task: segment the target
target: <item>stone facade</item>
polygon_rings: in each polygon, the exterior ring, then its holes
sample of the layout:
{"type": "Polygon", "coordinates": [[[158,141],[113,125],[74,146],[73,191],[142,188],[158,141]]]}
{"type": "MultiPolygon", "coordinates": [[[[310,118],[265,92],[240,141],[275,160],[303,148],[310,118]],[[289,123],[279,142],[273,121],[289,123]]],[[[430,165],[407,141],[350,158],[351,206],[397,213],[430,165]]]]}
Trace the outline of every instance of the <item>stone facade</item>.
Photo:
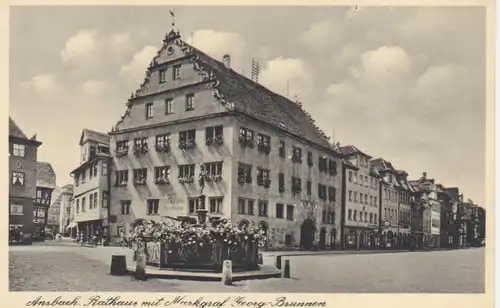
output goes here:
{"type": "Polygon", "coordinates": [[[158,220],[190,216],[195,217],[200,206],[198,197],[203,193],[209,216],[227,217],[238,223],[256,222],[261,224],[268,232],[268,246],[327,246],[340,239],[335,229],[340,227],[340,211],[341,163],[340,154],[317,129],[298,103],[292,102],[237,74],[224,64],[215,60],[185,44],[176,32],[170,32],[147,71],[145,80],[128,101],[126,113],[109,134],[113,161],[112,166],[110,216],[112,237],[129,230],[132,222],[139,218],[158,220]],[[291,116],[287,118],[280,109],[287,109],[291,116]],[[276,112],[281,117],[273,117],[276,112]]]}

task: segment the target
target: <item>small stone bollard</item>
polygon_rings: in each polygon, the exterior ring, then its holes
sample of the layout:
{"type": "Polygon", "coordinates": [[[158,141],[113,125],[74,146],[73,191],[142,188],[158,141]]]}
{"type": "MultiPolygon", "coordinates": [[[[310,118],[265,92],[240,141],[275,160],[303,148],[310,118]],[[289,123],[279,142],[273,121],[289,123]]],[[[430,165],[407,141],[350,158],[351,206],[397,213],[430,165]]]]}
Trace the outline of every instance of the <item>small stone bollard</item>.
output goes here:
{"type": "Polygon", "coordinates": [[[258,264],[261,265],[263,264],[263,257],[262,253],[259,253],[258,256],[258,264]]]}
{"type": "Polygon", "coordinates": [[[124,255],[113,255],[111,260],[110,273],[112,275],[117,275],[115,276],[124,275],[128,273],[126,263],[126,259],[124,255]]]}
{"type": "Polygon", "coordinates": [[[232,285],[232,261],[228,260],[224,260],[226,261],[223,261],[222,275],[222,283],[225,285],[232,285]]]}
{"type": "Polygon", "coordinates": [[[281,263],[282,259],[282,256],[278,255],[276,258],[276,267],[279,269],[281,269],[282,261],[281,263]]]}
{"type": "Polygon", "coordinates": [[[282,278],[290,278],[290,260],[285,260],[285,263],[281,273],[282,278]]]}

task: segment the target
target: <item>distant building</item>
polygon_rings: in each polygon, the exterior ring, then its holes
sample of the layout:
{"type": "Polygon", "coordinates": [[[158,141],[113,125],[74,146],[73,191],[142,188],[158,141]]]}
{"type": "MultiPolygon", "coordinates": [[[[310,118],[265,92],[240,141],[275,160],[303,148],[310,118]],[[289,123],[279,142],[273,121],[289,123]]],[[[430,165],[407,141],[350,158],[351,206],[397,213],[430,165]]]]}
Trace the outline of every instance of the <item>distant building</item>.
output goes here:
{"type": "Polygon", "coordinates": [[[42,143],[36,140],[36,135],[29,139],[17,125],[10,116],[9,119],[9,206],[10,210],[9,215],[9,226],[19,228],[24,232],[32,233],[36,230],[33,221],[33,206],[37,193],[37,149],[42,143]]]}
{"type": "Polygon", "coordinates": [[[399,185],[398,194],[398,236],[400,239],[399,243],[400,247],[406,247],[410,245],[411,233],[412,204],[412,199],[411,197],[414,190],[408,180],[408,173],[403,170],[396,170],[396,178],[399,185]]]}
{"type": "Polygon", "coordinates": [[[33,222],[35,225],[35,231],[44,231],[47,224],[48,215],[48,211],[51,203],[52,197],[52,193],[56,187],[56,175],[50,163],[44,162],[37,162],[36,187],[36,196],[35,200],[33,204],[33,222]]]}
{"type": "Polygon", "coordinates": [[[345,200],[343,240],[345,249],[360,249],[373,248],[378,246],[379,223],[379,184],[379,175],[373,172],[370,160],[373,157],[364,153],[354,146],[350,145],[341,147],[342,154],[347,163],[347,167],[343,175],[345,179],[345,185],[342,191],[345,196],[345,200]]]}
{"type": "Polygon", "coordinates": [[[126,113],[110,133],[113,157],[112,196],[110,217],[113,237],[129,230],[132,222],[139,218],[157,220],[173,218],[196,218],[197,210],[204,205],[210,217],[229,217],[241,226],[253,222],[260,224],[268,234],[268,246],[279,247],[330,247],[339,242],[341,178],[341,154],[315,125],[310,115],[303,110],[300,104],[275,93],[232,70],[229,56],[225,56],[222,62],[214,59],[184,42],[178,33],[171,31],[163,41],[163,45],[147,70],[147,75],[141,86],[128,101],[126,113]]]}
{"type": "Polygon", "coordinates": [[[71,224],[70,213],[72,204],[71,200],[73,196],[73,188],[74,188],[73,184],[68,184],[62,187],[60,205],[59,218],[58,216],[59,224],[58,222],[59,228],[58,232],[66,236],[70,234],[69,228],[76,227],[75,221],[72,226],[71,224]]]}
{"type": "Polygon", "coordinates": [[[380,223],[380,230],[382,242],[385,247],[392,248],[399,244],[401,240],[399,234],[399,205],[398,194],[400,189],[400,185],[397,179],[398,173],[397,171],[390,162],[382,158],[378,158],[371,161],[372,166],[381,177],[380,188],[380,195],[381,203],[379,211],[380,223]]]}
{"type": "Polygon", "coordinates": [[[453,188],[445,188],[441,185],[438,185],[438,199],[441,204],[441,206],[440,239],[441,247],[454,248],[458,246],[459,230],[459,226],[457,218],[458,204],[460,198],[459,189],[455,187],[453,188]]]}
{"type": "Polygon", "coordinates": [[[52,193],[51,202],[50,206],[48,210],[47,218],[47,222],[45,230],[50,231],[54,233],[57,233],[59,229],[60,204],[62,195],[61,194],[62,190],[60,187],[56,187],[52,193]]]}
{"type": "Polygon", "coordinates": [[[441,209],[441,204],[438,199],[438,187],[434,179],[428,179],[425,171],[419,180],[411,181],[410,182],[417,190],[420,196],[420,199],[424,206],[423,219],[423,236],[424,245],[433,248],[440,248],[440,231],[441,209]]]}
{"type": "Polygon", "coordinates": [[[103,235],[108,234],[108,204],[109,200],[108,173],[109,162],[110,158],[109,137],[105,134],[86,129],[82,130],[79,144],[81,149],[80,165],[75,169],[71,173],[75,180],[73,191],[74,213],[74,221],[76,222],[78,232],[83,232],[85,239],[96,233],[103,235]]]}

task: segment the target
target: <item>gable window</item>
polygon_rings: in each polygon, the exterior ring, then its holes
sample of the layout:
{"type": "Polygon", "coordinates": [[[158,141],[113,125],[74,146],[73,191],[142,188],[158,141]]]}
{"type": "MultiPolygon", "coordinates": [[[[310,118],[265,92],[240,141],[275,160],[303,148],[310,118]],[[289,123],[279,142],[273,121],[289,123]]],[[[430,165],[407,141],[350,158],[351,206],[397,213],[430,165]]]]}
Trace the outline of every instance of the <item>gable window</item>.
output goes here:
{"type": "Polygon", "coordinates": [[[302,163],[302,149],[298,147],[292,146],[292,162],[297,163],[302,163]]]}
{"type": "Polygon", "coordinates": [[[26,147],[25,145],[17,144],[13,144],[12,152],[13,156],[20,157],[25,157],[25,151],[26,147]]]}
{"type": "Polygon", "coordinates": [[[146,119],[154,118],[153,117],[153,103],[148,103],[144,106],[146,106],[146,119]]]}
{"type": "Polygon", "coordinates": [[[279,155],[280,157],[285,158],[286,156],[286,146],[284,141],[280,140],[279,141],[279,155]]]}
{"type": "Polygon", "coordinates": [[[240,144],[244,147],[253,147],[254,145],[254,132],[251,130],[244,127],[241,127],[240,129],[239,136],[239,140],[240,144]]]}
{"type": "Polygon", "coordinates": [[[166,99],[165,102],[165,113],[166,115],[175,113],[174,112],[174,103],[173,99],[166,99]]]}
{"type": "Polygon", "coordinates": [[[270,174],[269,176],[270,170],[261,168],[257,168],[257,185],[259,186],[263,186],[269,189],[271,181],[270,180],[270,174]]]}
{"type": "Polygon", "coordinates": [[[115,172],[115,185],[118,186],[126,186],[128,181],[128,170],[121,170],[115,172]]]}
{"type": "Polygon", "coordinates": [[[155,148],[157,152],[169,152],[170,150],[170,133],[165,134],[156,136],[155,143],[155,148]]]}
{"type": "Polygon", "coordinates": [[[284,192],[285,190],[285,180],[284,173],[279,173],[279,177],[278,175],[279,181],[279,192],[284,192]]]}
{"type": "Polygon", "coordinates": [[[174,66],[173,67],[172,76],[173,80],[177,80],[181,78],[180,73],[180,71],[181,65],[176,65],[174,66]]]}
{"type": "Polygon", "coordinates": [[[222,211],[223,197],[212,197],[210,198],[209,199],[209,212],[212,213],[222,213],[222,211]]]}
{"type": "Polygon", "coordinates": [[[147,168],[140,168],[138,169],[134,169],[133,172],[133,184],[136,185],[144,185],[146,184],[147,176],[147,168]]]}
{"type": "Polygon", "coordinates": [[[188,198],[188,213],[190,214],[194,214],[196,210],[200,209],[199,208],[199,198],[188,198]]]}
{"type": "Polygon", "coordinates": [[[259,152],[266,153],[264,154],[269,154],[271,149],[270,141],[270,137],[266,135],[260,134],[258,134],[257,137],[257,143],[259,152]]]}
{"type": "Polygon", "coordinates": [[[196,134],[196,130],[192,129],[192,130],[183,131],[179,132],[179,148],[185,150],[193,148],[197,145],[195,144],[196,134]]]}
{"type": "Polygon", "coordinates": [[[266,200],[259,200],[258,203],[258,215],[263,217],[267,217],[268,215],[268,201],[266,200]]]}
{"type": "Polygon", "coordinates": [[[147,215],[156,215],[158,214],[159,206],[159,199],[148,199],[147,202],[147,215]]]}
{"type": "Polygon", "coordinates": [[[130,213],[130,209],[131,201],[129,200],[120,200],[121,208],[121,210],[120,214],[125,215],[129,215],[130,213]]]}
{"type": "Polygon", "coordinates": [[[309,168],[310,167],[312,167],[314,163],[313,162],[313,157],[312,152],[308,151],[307,154],[307,159],[309,168]]]}
{"type": "Polygon", "coordinates": [[[185,165],[179,165],[179,174],[178,178],[180,183],[193,183],[194,179],[195,169],[195,164],[187,164],[185,165]]]}
{"type": "Polygon", "coordinates": [[[276,203],[276,218],[280,218],[280,219],[284,218],[284,204],[278,203],[276,203]]]}
{"type": "Polygon", "coordinates": [[[318,167],[320,172],[327,172],[327,158],[323,156],[319,156],[319,158],[318,167]]]}
{"type": "Polygon", "coordinates": [[[245,183],[251,183],[252,181],[252,173],[251,175],[252,170],[252,166],[247,164],[242,163],[238,163],[238,181],[240,184],[241,185],[245,183]]]}
{"type": "Polygon", "coordinates": [[[312,194],[312,183],[311,181],[307,181],[306,188],[308,197],[309,196],[313,195],[312,194]]]}
{"type": "Polygon", "coordinates": [[[24,186],[25,182],[25,174],[21,172],[12,172],[12,183],[13,185],[24,186]]]}
{"type": "Polygon", "coordinates": [[[166,77],[167,69],[162,69],[160,70],[159,71],[159,83],[162,84],[166,82],[166,77]]]}
{"type": "Polygon", "coordinates": [[[185,97],[185,109],[186,111],[190,111],[194,110],[194,94],[187,94],[185,97]]]}
{"type": "Polygon", "coordinates": [[[223,143],[223,128],[222,124],[217,126],[207,127],[205,129],[205,141],[206,145],[211,145],[213,144],[218,145],[222,145],[223,143]]]}

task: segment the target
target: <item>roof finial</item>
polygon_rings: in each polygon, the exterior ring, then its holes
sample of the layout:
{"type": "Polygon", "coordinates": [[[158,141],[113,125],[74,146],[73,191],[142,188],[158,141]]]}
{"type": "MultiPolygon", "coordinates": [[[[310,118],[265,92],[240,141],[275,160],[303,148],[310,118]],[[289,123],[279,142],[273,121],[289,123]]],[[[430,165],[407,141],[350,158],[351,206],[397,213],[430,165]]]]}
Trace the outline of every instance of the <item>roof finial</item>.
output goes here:
{"type": "Polygon", "coordinates": [[[172,29],[176,28],[175,27],[175,15],[173,7],[171,11],[170,9],[169,12],[172,18],[172,29]]]}

